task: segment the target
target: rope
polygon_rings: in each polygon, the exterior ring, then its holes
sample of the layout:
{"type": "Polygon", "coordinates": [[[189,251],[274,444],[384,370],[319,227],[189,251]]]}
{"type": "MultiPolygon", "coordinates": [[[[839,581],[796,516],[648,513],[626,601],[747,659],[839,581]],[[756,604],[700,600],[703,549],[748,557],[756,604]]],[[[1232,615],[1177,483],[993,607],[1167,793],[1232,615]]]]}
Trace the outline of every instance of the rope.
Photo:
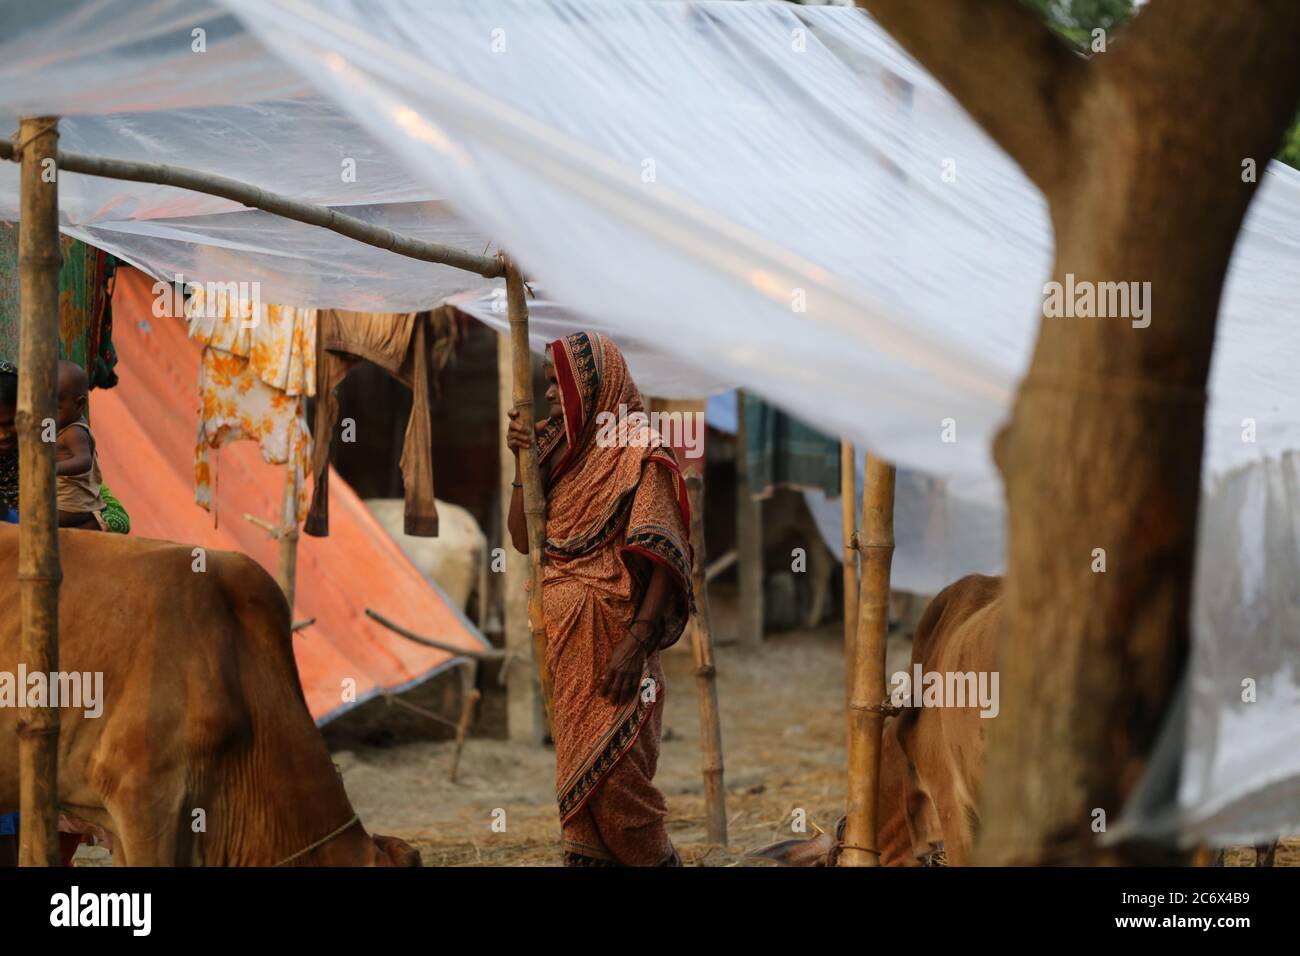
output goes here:
{"type": "Polygon", "coordinates": [[[14,157],[21,160],[21,155],[26,146],[31,143],[34,139],[52,132],[53,132],[57,139],[58,135],[57,129],[58,123],[57,118],[52,120],[48,123],[40,127],[24,140],[19,140],[17,131],[11,139],[14,145],[14,157]]]}
{"type": "Polygon", "coordinates": [[[875,856],[880,856],[880,851],[863,846],[842,841],[838,841],[834,846],[837,851],[847,848],[857,850],[868,853],[875,856]]]}
{"type": "Polygon", "coordinates": [[[829,867],[836,867],[840,856],[843,849],[848,848],[858,850],[875,856],[880,857],[880,851],[855,844],[848,843],[841,840],[833,843],[827,854],[827,860],[826,865],[829,867]]]}
{"type": "Polygon", "coordinates": [[[326,844],[340,835],[354,824],[359,822],[359,816],[355,814],[343,825],[326,836],[294,854],[275,864],[276,867],[284,866],[326,844]]]}

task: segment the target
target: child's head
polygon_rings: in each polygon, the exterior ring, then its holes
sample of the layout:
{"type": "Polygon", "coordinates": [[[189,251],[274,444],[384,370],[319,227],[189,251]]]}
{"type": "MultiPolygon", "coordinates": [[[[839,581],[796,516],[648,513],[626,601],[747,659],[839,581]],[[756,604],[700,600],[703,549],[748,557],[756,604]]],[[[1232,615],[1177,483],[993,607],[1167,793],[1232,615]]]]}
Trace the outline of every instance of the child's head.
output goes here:
{"type": "Polygon", "coordinates": [[[17,398],[17,373],[6,368],[0,370],[0,453],[10,452],[16,448],[17,440],[15,425],[17,398]]]}
{"type": "Polygon", "coordinates": [[[85,372],[77,363],[65,360],[58,363],[57,396],[57,424],[60,429],[80,420],[84,414],[88,400],[89,382],[85,372]]]}

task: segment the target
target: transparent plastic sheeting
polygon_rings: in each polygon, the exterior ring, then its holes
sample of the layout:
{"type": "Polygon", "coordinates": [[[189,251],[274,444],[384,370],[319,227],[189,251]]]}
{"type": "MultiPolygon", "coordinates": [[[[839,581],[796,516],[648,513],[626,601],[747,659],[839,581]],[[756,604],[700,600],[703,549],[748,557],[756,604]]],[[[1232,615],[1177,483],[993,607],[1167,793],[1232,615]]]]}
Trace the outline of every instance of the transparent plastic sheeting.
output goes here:
{"type": "MultiPolygon", "coordinates": [[[[188,0],[0,1],[0,123],[22,114],[60,114],[64,148],[223,172],[294,196],[383,217],[393,229],[505,246],[555,300],[628,346],[676,364],[681,380],[742,385],[813,423],[913,470],[987,487],[989,505],[999,504],[989,446],[1030,355],[1052,243],[1043,198],[939,86],[859,10],[758,3],[601,0],[225,0],[219,5],[188,0]],[[957,441],[943,442],[944,419],[953,419],[957,441]],[[346,159],[356,159],[355,182],[340,174],[346,159]],[[194,30],[202,28],[207,52],[194,52],[194,30]],[[455,214],[426,216],[424,202],[455,214]]],[[[1204,771],[1184,779],[1175,810],[1183,840],[1300,828],[1300,805],[1251,800],[1259,782],[1238,769],[1265,764],[1276,793],[1300,776],[1300,706],[1289,662],[1300,658],[1300,633],[1295,629],[1290,547],[1231,509],[1246,498],[1221,495],[1226,481],[1256,488],[1253,515],[1282,513],[1290,504],[1280,456],[1300,447],[1299,354],[1291,313],[1300,297],[1300,175],[1271,164],[1239,240],[1222,308],[1207,421],[1204,528],[1238,528],[1201,551],[1200,572],[1217,571],[1216,584],[1199,589],[1189,713],[1208,715],[1186,744],[1185,765],[1204,771]],[[1221,688],[1239,684],[1243,662],[1275,685],[1243,721],[1221,688]],[[1255,421],[1255,441],[1242,441],[1245,418],[1255,421]]],[[[301,305],[405,309],[436,304],[448,290],[480,287],[444,270],[170,189],[62,176],[64,227],[152,272],[216,281],[261,278],[263,299],[301,305]]],[[[0,216],[17,211],[17,172],[0,169],[0,216]]]]}
{"type": "MultiPolygon", "coordinates": [[[[579,313],[548,297],[546,288],[536,282],[528,281],[526,299],[529,315],[530,344],[534,352],[542,353],[548,343],[578,329],[587,329],[608,335],[618,343],[628,361],[629,369],[643,396],[674,398],[696,398],[709,395],[734,386],[734,381],[719,375],[719,370],[685,365],[652,334],[633,329],[600,313],[579,313]]],[[[504,284],[498,281],[491,286],[449,297],[446,302],[501,333],[509,333],[508,308],[504,284]]]]}
{"type": "MultiPolygon", "coordinates": [[[[998,491],[986,480],[940,478],[905,469],[897,471],[894,504],[895,547],[891,568],[891,588],[920,595],[933,595],[957,578],[970,573],[999,574],[1003,571],[1005,528],[1003,509],[991,501],[998,491]]],[[[806,489],[801,492],[825,547],[840,561],[843,545],[843,520],[840,498],[829,498],[823,491],[806,489]]],[[[738,413],[734,390],[711,395],[706,408],[708,426],[733,435],[737,431],[738,413]]],[[[860,454],[856,458],[855,513],[860,512],[864,480],[864,459],[860,454]]]]}
{"type": "MultiPolygon", "coordinates": [[[[298,199],[342,208],[346,213],[402,233],[482,252],[489,239],[450,211],[438,190],[415,174],[335,104],[319,97],[300,75],[267,51],[231,14],[214,3],[166,0],[101,0],[94,2],[0,0],[0,131],[10,136],[22,115],[59,115],[62,150],[136,161],[193,168],[233,178],[298,199]]],[[[481,284],[482,279],[462,271],[405,258],[314,227],[245,208],[226,199],[169,187],[66,174],[60,180],[60,208],[65,231],[118,255],[155,276],[180,276],[197,281],[260,281],[262,300],[357,309],[402,311],[426,308],[443,296],[481,284]]],[[[0,162],[0,218],[18,218],[18,166],[0,162]]]]}

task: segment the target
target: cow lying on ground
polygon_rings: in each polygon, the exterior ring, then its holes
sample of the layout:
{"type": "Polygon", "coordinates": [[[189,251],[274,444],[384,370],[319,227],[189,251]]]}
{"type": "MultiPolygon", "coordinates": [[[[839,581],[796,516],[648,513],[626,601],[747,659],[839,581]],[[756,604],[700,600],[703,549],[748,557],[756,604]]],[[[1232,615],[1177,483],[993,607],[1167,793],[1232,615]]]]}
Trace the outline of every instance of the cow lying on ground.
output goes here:
{"type": "MultiPolygon", "coordinates": [[[[944,861],[952,865],[968,865],[978,822],[979,787],[984,755],[984,722],[978,706],[968,707],[909,707],[888,723],[883,734],[878,809],[878,842],[883,866],[917,866],[944,861]]],[[[928,673],[989,673],[995,669],[995,633],[1003,595],[1001,578],[970,575],[948,586],[929,603],[916,627],[911,663],[928,673]]],[[[817,865],[834,863],[836,838],[826,832],[810,840],[785,841],[752,854],[788,865],[817,865]]]]}
{"type": "MultiPolygon", "coordinates": [[[[102,715],[88,717],[83,708],[60,708],[59,803],[62,812],[112,836],[115,862],[126,865],[419,865],[418,853],[397,838],[371,837],[358,821],[304,699],[293,655],[288,607],[273,579],[250,558],[230,552],[207,552],[203,571],[188,546],[73,530],[59,533],[64,578],[60,598],[59,672],[102,673],[102,715]]],[[[17,568],[18,527],[0,523],[0,676],[18,673],[19,631],[17,568]]],[[[18,810],[17,708],[0,706],[0,813],[18,810]]]]}
{"type": "MultiPolygon", "coordinates": [[[[882,866],[917,866],[942,860],[951,865],[968,865],[978,826],[978,804],[985,745],[984,722],[978,707],[911,707],[889,722],[883,732],[878,813],[878,840],[882,866]]],[[[928,604],[916,628],[911,663],[924,671],[945,674],[991,672],[995,667],[995,634],[1003,600],[1002,578],[971,575],[948,586],[928,604]]],[[[825,832],[810,840],[790,840],[753,852],[753,856],[795,866],[833,865],[837,854],[836,836],[825,832]]],[[[1256,866],[1272,866],[1277,842],[1255,846],[1256,866]]],[[[1219,851],[1216,865],[1222,865],[1223,853],[1219,851]]]]}

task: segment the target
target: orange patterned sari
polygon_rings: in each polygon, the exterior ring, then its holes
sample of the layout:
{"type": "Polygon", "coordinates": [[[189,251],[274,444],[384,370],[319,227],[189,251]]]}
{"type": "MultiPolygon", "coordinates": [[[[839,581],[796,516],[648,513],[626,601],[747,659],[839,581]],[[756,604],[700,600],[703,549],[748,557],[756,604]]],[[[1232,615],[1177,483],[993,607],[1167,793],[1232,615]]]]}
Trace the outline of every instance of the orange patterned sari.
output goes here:
{"type": "Polygon", "coordinates": [[[616,346],[598,333],[580,332],[550,344],[564,413],[550,420],[539,436],[540,461],[548,468],[546,539],[543,599],[548,641],[547,659],[554,686],[554,737],[557,759],[557,787],[566,865],[663,865],[678,862],[663,822],[668,808],[653,781],[659,752],[664,681],[658,650],[647,656],[638,693],[623,705],[609,702],[599,692],[614,646],[627,634],[655,565],[663,565],[675,587],[663,618],[660,649],[678,640],[691,610],[689,520],[685,487],[674,455],[645,419],[642,399],[616,346]]]}

